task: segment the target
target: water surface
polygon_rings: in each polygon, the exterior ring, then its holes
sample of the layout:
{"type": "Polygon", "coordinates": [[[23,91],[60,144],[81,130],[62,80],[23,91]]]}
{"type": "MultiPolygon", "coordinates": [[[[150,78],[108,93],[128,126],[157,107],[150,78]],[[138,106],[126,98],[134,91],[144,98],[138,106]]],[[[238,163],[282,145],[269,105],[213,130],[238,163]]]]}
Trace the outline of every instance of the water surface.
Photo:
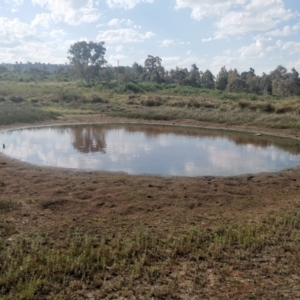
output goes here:
{"type": "Polygon", "coordinates": [[[37,165],[80,169],[87,170],[121,171],[133,174],[151,174],[189,176],[216,175],[227,176],[263,172],[272,172],[300,165],[300,142],[295,140],[268,136],[256,136],[250,133],[203,129],[188,127],[153,125],[121,124],[90,124],[88,125],[70,125],[19,129],[0,133],[0,143],[5,145],[5,149],[0,148],[3,153],[14,158],[37,165]]]}

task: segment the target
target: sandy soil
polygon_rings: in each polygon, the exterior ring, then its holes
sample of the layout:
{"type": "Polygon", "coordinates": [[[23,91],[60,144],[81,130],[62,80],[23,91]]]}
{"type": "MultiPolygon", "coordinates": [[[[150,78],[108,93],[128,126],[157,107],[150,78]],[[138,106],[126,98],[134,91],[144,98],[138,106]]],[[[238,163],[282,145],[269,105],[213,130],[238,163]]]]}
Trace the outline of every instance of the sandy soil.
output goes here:
{"type": "MultiPolygon", "coordinates": [[[[46,231],[58,238],[63,238],[66,228],[79,226],[87,229],[102,228],[113,231],[121,229],[126,231],[136,225],[146,225],[161,233],[166,233],[170,227],[184,228],[194,224],[200,224],[204,226],[212,226],[218,223],[234,220],[239,222],[250,221],[281,211],[290,211],[300,204],[300,167],[276,173],[270,173],[229,177],[205,177],[191,178],[148,176],[136,176],[123,173],[88,172],[34,166],[29,164],[20,162],[0,154],[0,198],[11,199],[21,204],[20,208],[9,213],[7,222],[13,222],[16,226],[16,232],[46,231]]],[[[65,116],[58,120],[42,124],[93,122],[137,122],[132,120],[108,118],[100,115],[82,116],[65,116]]],[[[257,128],[235,127],[225,127],[231,129],[252,131],[298,138],[298,132],[289,131],[261,130],[257,128]]],[[[185,120],[175,123],[177,124],[217,128],[216,125],[185,120]]],[[[28,126],[17,123],[13,127],[28,126]]],[[[0,130],[7,129],[11,127],[0,127],[0,130]]]]}

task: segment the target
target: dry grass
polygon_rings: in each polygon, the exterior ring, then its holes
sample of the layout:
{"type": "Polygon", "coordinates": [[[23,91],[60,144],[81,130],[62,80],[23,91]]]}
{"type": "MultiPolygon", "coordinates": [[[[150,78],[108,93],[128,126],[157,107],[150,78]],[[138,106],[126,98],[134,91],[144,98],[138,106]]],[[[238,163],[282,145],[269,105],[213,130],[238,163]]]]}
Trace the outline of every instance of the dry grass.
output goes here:
{"type": "MultiPolygon", "coordinates": [[[[18,122],[18,107],[23,105],[34,111],[38,109],[43,111],[47,114],[77,114],[103,113],[111,116],[141,119],[166,120],[187,119],[231,125],[252,125],[269,128],[300,128],[300,103],[298,97],[279,98],[275,97],[240,94],[220,93],[220,91],[195,89],[192,94],[180,90],[179,86],[176,93],[171,89],[162,90],[155,93],[151,92],[140,94],[120,94],[108,89],[99,89],[95,87],[90,88],[79,85],[75,82],[45,82],[36,84],[30,83],[0,82],[0,94],[3,108],[13,99],[24,99],[21,103],[10,106],[11,111],[5,113],[11,116],[17,114],[13,121],[18,122]]],[[[26,120],[36,121],[36,117],[30,116],[26,120]]],[[[49,118],[46,114],[43,118],[49,118]]]]}
{"type": "Polygon", "coordinates": [[[161,236],[145,227],[134,228],[130,233],[119,232],[115,234],[86,232],[82,229],[70,229],[63,240],[56,240],[42,233],[14,235],[10,238],[1,236],[0,271],[2,275],[0,279],[0,291],[1,299],[53,299],[52,295],[56,295],[56,299],[63,299],[72,293],[72,299],[81,299],[82,295],[90,294],[95,299],[116,299],[137,297],[139,299],[185,299],[182,294],[191,299],[199,297],[206,299],[226,299],[221,293],[226,291],[228,297],[236,299],[296,299],[299,295],[299,278],[300,211],[266,219],[259,222],[241,225],[229,224],[222,224],[212,229],[205,229],[195,225],[186,231],[178,232],[170,230],[168,236],[161,236]],[[273,290],[272,285],[278,287],[273,290]]]}

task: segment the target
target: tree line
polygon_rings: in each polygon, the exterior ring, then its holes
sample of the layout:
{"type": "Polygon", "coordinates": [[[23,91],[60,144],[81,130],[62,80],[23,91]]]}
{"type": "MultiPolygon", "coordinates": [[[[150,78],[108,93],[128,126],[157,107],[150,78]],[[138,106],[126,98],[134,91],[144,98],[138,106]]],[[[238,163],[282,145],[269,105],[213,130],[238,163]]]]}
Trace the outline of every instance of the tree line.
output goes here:
{"type": "Polygon", "coordinates": [[[284,67],[280,65],[268,74],[264,73],[260,76],[256,75],[253,68],[247,71],[240,73],[235,69],[227,70],[224,65],[215,77],[210,70],[202,71],[193,63],[190,69],[177,67],[174,69],[166,70],[162,65],[162,59],[157,56],[148,55],[142,66],[136,62],[130,67],[119,66],[115,67],[107,64],[104,58],[106,50],[103,42],[98,43],[81,41],[72,45],[69,50],[69,59],[72,73],[83,78],[89,83],[92,80],[103,80],[108,81],[117,79],[118,83],[141,82],[151,82],[158,83],[186,85],[194,87],[210,89],[216,89],[224,91],[240,93],[252,93],[261,95],[266,94],[273,94],[285,96],[300,95],[300,81],[299,74],[293,67],[290,72],[284,67]]]}
{"type": "Polygon", "coordinates": [[[161,58],[157,56],[148,55],[143,65],[136,62],[131,66],[113,66],[107,63],[104,57],[106,50],[102,41],[98,43],[81,41],[73,44],[69,49],[68,54],[69,65],[59,65],[33,64],[23,72],[22,67],[22,63],[16,63],[10,71],[5,64],[0,65],[0,75],[9,72],[29,75],[36,80],[44,80],[49,74],[53,73],[58,79],[75,78],[85,80],[86,84],[91,85],[101,82],[115,82],[118,84],[126,84],[130,83],[137,84],[141,82],[150,82],[158,84],[173,84],[191,86],[196,88],[215,89],[223,91],[238,93],[251,93],[261,95],[272,95],[289,96],[300,95],[300,81],[299,74],[294,67],[289,71],[285,67],[280,65],[274,70],[268,73],[264,73],[260,76],[255,74],[255,70],[251,68],[247,71],[239,73],[237,69],[229,69],[228,71],[224,65],[215,77],[210,70],[202,71],[198,68],[196,64],[192,64],[190,69],[177,67],[173,69],[167,70],[163,67],[161,58]],[[51,65],[51,70],[47,67],[51,65]]]}

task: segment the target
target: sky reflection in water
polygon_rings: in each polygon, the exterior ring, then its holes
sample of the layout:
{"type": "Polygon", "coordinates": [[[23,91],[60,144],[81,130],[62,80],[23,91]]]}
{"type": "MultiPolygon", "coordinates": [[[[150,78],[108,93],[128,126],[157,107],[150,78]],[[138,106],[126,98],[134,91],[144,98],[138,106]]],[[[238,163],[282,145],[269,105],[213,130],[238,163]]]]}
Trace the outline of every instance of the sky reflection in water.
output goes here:
{"type": "Polygon", "coordinates": [[[122,171],[132,174],[150,174],[191,176],[214,175],[229,176],[249,173],[272,172],[300,165],[300,142],[293,140],[267,136],[256,136],[246,133],[210,130],[195,128],[155,125],[100,124],[96,125],[78,125],[45,127],[25,129],[4,132],[0,133],[0,141],[6,145],[2,152],[17,159],[38,165],[71,168],[89,170],[122,171]]]}

